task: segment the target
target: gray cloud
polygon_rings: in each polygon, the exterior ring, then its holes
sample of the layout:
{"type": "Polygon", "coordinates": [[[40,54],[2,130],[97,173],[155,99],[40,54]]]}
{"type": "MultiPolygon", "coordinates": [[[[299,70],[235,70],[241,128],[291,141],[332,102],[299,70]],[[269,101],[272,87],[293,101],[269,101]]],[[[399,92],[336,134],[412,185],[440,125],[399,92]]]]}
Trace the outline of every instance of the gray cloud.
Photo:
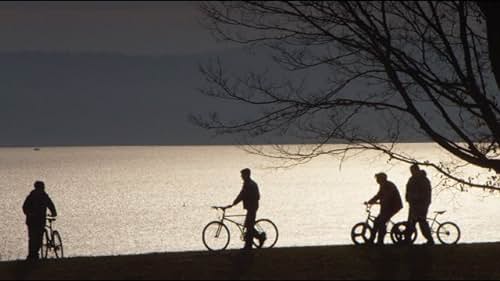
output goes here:
{"type": "Polygon", "coordinates": [[[157,55],[170,54],[185,54],[201,52],[223,48],[223,45],[218,45],[208,32],[198,23],[201,16],[198,10],[196,2],[187,1],[171,2],[115,2],[111,1],[101,2],[96,1],[88,2],[36,2],[0,2],[0,33],[2,40],[0,51],[28,51],[101,52],[113,52],[129,54],[157,55]]]}

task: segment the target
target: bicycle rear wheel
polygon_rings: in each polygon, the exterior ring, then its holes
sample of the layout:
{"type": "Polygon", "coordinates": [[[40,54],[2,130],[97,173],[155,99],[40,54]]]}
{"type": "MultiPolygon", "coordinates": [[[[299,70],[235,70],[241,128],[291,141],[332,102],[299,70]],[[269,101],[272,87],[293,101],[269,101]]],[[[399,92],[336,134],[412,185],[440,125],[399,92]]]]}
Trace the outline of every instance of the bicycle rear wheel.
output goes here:
{"type": "Polygon", "coordinates": [[[52,238],[53,243],[52,248],[57,259],[58,258],[63,258],[64,256],[63,246],[61,237],[58,231],[54,231],[53,234],[53,240],[52,238]]]}
{"type": "Polygon", "coordinates": [[[226,225],[218,221],[213,221],[208,223],[203,230],[202,235],[202,239],[205,246],[208,250],[213,251],[220,251],[226,249],[229,243],[230,239],[230,234],[229,230],[226,225]]]}
{"type": "Polygon", "coordinates": [[[354,244],[359,245],[363,244],[372,243],[371,239],[373,234],[373,230],[372,229],[368,224],[364,222],[361,222],[356,224],[352,227],[351,234],[351,238],[354,243],[354,244]]]}
{"type": "Polygon", "coordinates": [[[455,244],[459,241],[461,233],[459,228],[455,223],[451,222],[444,222],[438,227],[437,232],[437,237],[439,241],[443,244],[455,244]]]}
{"type": "Polygon", "coordinates": [[[279,235],[278,230],[275,224],[271,220],[267,219],[260,219],[255,222],[255,229],[256,231],[254,239],[254,245],[258,248],[272,248],[276,244],[279,235]],[[259,238],[260,239],[264,240],[261,246],[259,238]]]}
{"type": "Polygon", "coordinates": [[[42,239],[42,244],[40,250],[40,255],[42,259],[46,259],[48,256],[48,252],[51,247],[50,243],[51,243],[50,239],[49,238],[49,232],[45,228],[42,239]]]}

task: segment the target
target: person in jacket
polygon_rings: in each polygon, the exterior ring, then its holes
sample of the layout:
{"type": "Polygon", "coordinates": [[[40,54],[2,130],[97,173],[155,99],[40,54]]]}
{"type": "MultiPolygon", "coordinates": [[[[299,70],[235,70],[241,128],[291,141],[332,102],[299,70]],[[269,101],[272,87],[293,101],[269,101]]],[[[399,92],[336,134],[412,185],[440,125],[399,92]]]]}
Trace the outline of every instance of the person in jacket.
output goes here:
{"type": "Polygon", "coordinates": [[[39,251],[41,247],[46,220],[47,213],[47,209],[49,209],[53,217],[57,216],[57,212],[54,204],[49,196],[45,191],[45,184],[41,181],[36,181],[34,184],[34,190],[28,195],[23,204],[22,208],[26,218],[26,222],[28,230],[29,244],[29,253],[27,259],[30,260],[34,260],[39,259],[39,251]]]}
{"type": "Polygon", "coordinates": [[[243,208],[247,210],[244,224],[246,229],[245,238],[245,243],[244,250],[251,250],[253,238],[256,237],[259,241],[261,247],[266,238],[264,234],[258,234],[254,228],[256,217],[257,211],[259,207],[260,194],[258,186],[251,178],[251,173],[250,169],[246,168],[240,171],[243,182],[243,186],[240,192],[231,205],[230,205],[225,208],[230,208],[236,205],[240,202],[243,202],[243,208]]]}
{"type": "Polygon", "coordinates": [[[409,244],[411,235],[416,229],[416,223],[418,222],[422,233],[427,240],[427,244],[432,245],[434,242],[429,225],[427,221],[427,215],[429,207],[431,203],[432,189],[431,184],[424,170],[420,170],[419,165],[415,164],[410,167],[411,176],[406,186],[406,200],[409,204],[408,225],[405,235],[405,241],[409,244]]]}
{"type": "Polygon", "coordinates": [[[375,240],[375,237],[377,237],[377,244],[382,245],[384,244],[384,238],[386,234],[386,223],[400,210],[403,208],[401,196],[395,184],[387,180],[387,175],[384,173],[379,173],[375,175],[376,180],[379,185],[379,190],[377,194],[367,202],[364,204],[374,204],[378,203],[381,205],[379,214],[375,220],[374,225],[373,232],[371,236],[371,240],[372,244],[375,240]]]}

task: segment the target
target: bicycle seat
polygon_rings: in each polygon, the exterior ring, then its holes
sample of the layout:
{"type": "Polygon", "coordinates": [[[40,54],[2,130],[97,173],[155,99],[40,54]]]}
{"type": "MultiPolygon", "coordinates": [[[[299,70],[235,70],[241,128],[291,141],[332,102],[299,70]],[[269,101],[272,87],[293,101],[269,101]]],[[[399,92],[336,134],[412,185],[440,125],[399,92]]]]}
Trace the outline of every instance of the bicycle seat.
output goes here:
{"type": "Polygon", "coordinates": [[[433,213],[439,214],[437,215],[441,215],[447,212],[446,211],[446,210],[442,211],[436,211],[433,213]]]}

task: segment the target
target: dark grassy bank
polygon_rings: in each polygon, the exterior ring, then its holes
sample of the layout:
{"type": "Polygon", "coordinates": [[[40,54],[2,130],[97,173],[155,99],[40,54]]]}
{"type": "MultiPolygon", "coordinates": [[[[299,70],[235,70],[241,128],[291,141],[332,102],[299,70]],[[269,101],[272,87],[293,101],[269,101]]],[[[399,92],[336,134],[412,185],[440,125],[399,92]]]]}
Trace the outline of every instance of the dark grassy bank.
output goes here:
{"type": "Polygon", "coordinates": [[[370,279],[500,279],[500,243],[485,243],[483,244],[465,244],[454,246],[408,246],[402,247],[388,246],[382,247],[368,246],[333,246],[255,250],[248,254],[237,251],[226,251],[222,253],[196,252],[164,253],[141,255],[101,257],[80,257],[29,263],[24,261],[0,262],[0,279],[28,279],[160,279],[370,279]]]}

